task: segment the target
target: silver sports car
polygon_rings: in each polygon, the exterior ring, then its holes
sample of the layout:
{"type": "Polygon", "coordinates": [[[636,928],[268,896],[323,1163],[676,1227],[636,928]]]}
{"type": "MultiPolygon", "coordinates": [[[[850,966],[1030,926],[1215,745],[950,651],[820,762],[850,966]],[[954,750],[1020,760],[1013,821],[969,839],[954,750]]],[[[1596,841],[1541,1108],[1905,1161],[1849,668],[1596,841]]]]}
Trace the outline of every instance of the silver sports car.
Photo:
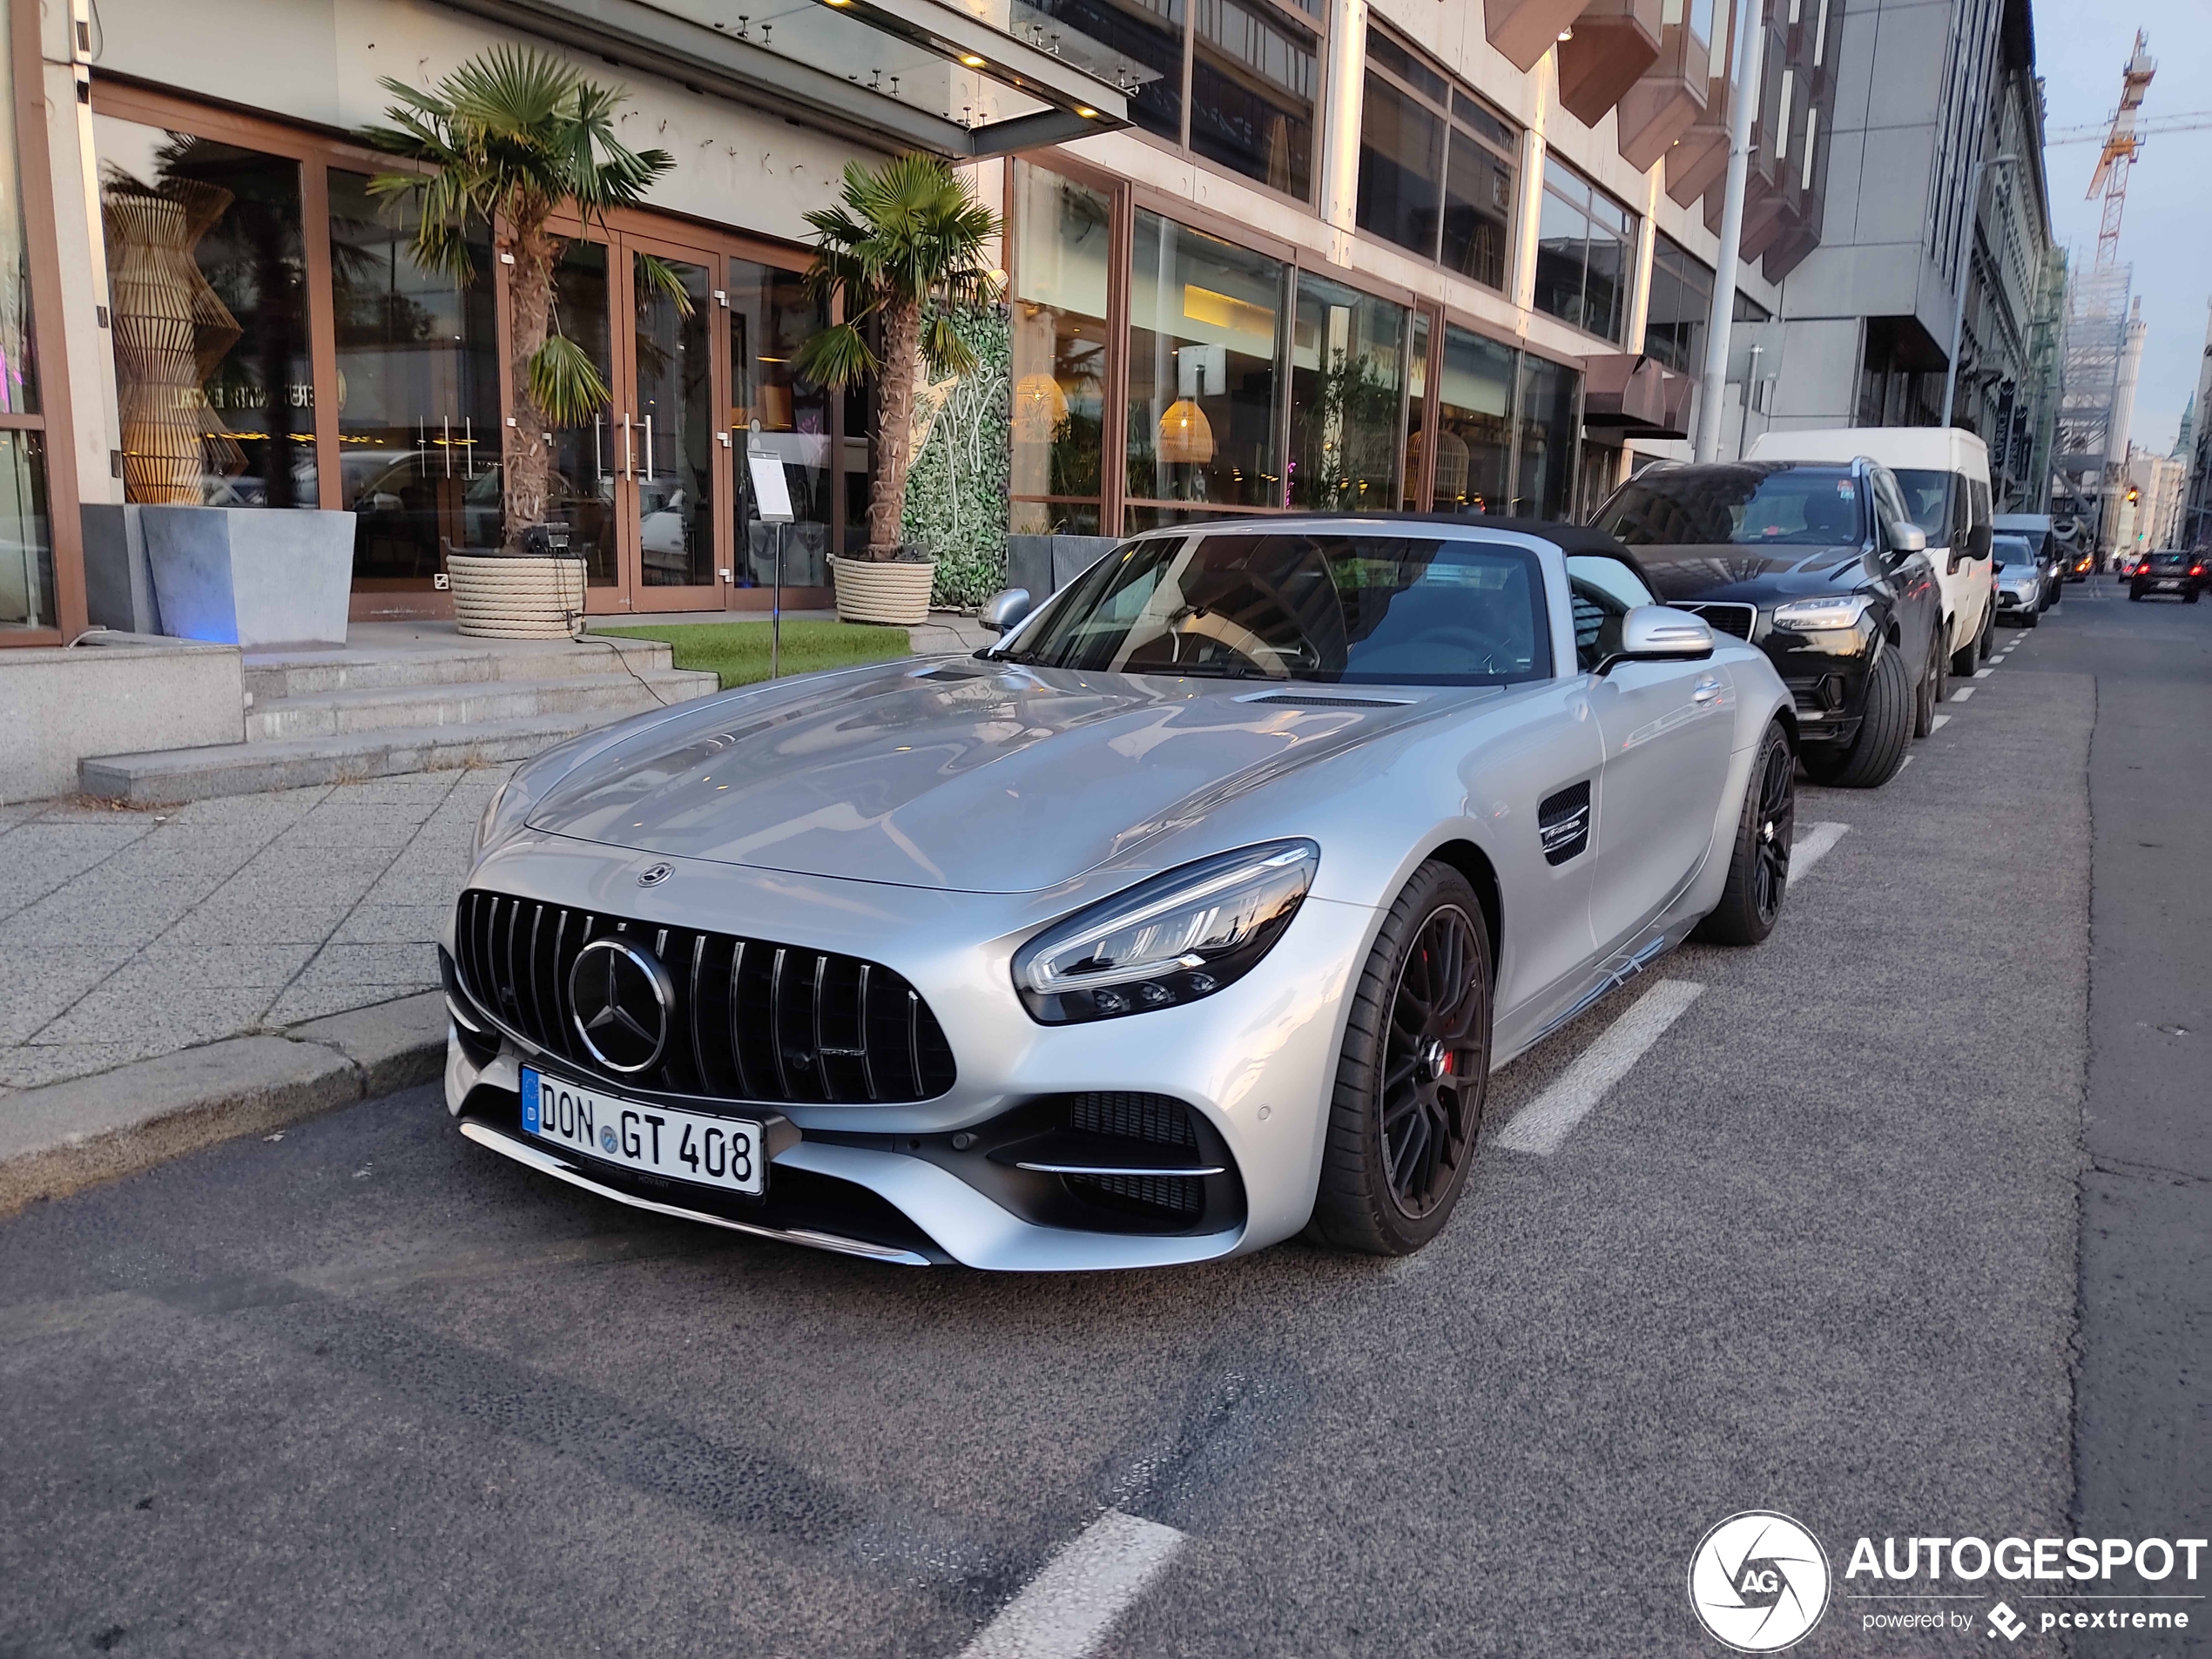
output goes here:
{"type": "Polygon", "coordinates": [[[1631,556],[1595,531],[1496,521],[1280,517],[1157,531],[1127,542],[1032,613],[1021,593],[1001,595],[992,650],[813,675],[683,705],[581,737],[523,767],[489,806],[447,945],[448,1106],[470,1139],[590,1193],[667,1215],[887,1260],[1035,1271],[1153,1266],[1255,1250],[1299,1232],[1357,1251],[1410,1252],[1444,1226],[1473,1164],[1489,1073],[1691,934],[1751,944],[1772,927],[1788,879],[1796,731],[1791,702],[1763,652],[1653,602],[1631,556]]]}

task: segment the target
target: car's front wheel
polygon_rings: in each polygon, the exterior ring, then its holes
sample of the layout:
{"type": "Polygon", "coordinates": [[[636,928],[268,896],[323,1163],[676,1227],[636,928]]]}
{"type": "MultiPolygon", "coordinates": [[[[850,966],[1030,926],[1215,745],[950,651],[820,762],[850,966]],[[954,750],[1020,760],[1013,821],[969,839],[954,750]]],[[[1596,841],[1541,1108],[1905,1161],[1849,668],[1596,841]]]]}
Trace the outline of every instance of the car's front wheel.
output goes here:
{"type": "Polygon", "coordinates": [[[1978,637],[1977,650],[1979,659],[1986,660],[1993,652],[1994,637],[1994,601],[1985,611],[1985,617],[1978,637]]]}
{"type": "Polygon", "coordinates": [[[1794,760],[1785,732],[1777,723],[1768,727],[1750,775],[1735,838],[1727,880],[1719,904],[1701,921],[1695,935],[1703,941],[1746,947],[1763,942],[1775,926],[1785,891],[1794,829],[1794,760]]]}
{"type": "Polygon", "coordinates": [[[1886,783],[1901,768],[1911,738],[1913,698],[1903,658],[1895,647],[1885,648],[1870,672],[1859,732],[1848,745],[1832,744],[1808,745],[1803,756],[1806,772],[1813,782],[1836,787],[1874,787],[1886,783]]]}
{"type": "Polygon", "coordinates": [[[2032,629],[2040,625],[2040,611],[2030,610],[2023,614],[2020,624],[2023,628],[2032,629]]]}
{"type": "Polygon", "coordinates": [[[1466,878],[1447,864],[1424,863],[1393,903],[1353,989],[1309,1236],[1340,1249],[1394,1257],[1417,1251],[1442,1230],[1464,1187],[1472,1164],[1487,1092],[1491,1042],[1492,950],[1483,910],[1466,878]]]}

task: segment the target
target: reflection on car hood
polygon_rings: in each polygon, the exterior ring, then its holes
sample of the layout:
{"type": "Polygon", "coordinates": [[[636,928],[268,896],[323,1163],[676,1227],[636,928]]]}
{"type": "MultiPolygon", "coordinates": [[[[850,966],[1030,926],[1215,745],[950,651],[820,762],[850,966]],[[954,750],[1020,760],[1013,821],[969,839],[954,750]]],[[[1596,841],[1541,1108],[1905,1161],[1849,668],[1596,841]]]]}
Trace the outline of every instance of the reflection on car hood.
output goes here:
{"type": "Polygon", "coordinates": [[[528,819],[536,829],[647,852],[819,875],[968,891],[1028,892],[1064,881],[1282,775],[1416,718],[1445,699],[1417,691],[1404,706],[1313,707],[1252,700],[1279,694],[1386,698],[1409,693],[1040,670],[961,661],[826,677],[817,694],[738,699],[647,728],[592,758],[552,786],[528,819]]]}
{"type": "Polygon", "coordinates": [[[1857,545],[1823,547],[1719,545],[1635,546],[1631,550],[1662,604],[1679,600],[1725,601],[1770,604],[1795,597],[1857,588],[1862,575],[1862,552],[1857,545]]]}

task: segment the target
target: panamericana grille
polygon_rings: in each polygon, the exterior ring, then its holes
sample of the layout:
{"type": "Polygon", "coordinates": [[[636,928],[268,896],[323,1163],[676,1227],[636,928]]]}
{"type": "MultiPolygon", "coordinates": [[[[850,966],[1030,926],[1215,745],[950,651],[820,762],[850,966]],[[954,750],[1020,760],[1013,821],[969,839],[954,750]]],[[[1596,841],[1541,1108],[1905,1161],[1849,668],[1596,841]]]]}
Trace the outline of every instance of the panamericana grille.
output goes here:
{"type": "MultiPolygon", "coordinates": [[[[1137,1092],[1094,1091],[1068,1096],[1067,1126],[1071,1130],[1155,1143],[1197,1158],[1199,1145],[1187,1104],[1169,1096],[1137,1092]]],[[[1182,1224],[1195,1221],[1204,1205],[1204,1184],[1202,1177],[1090,1175],[1063,1177],[1071,1190],[1096,1204],[1157,1220],[1182,1224]]]]}
{"type": "Polygon", "coordinates": [[[590,940],[617,935],[651,950],[666,970],[675,994],[669,1038],[660,1061],[645,1073],[608,1080],[616,1086],[762,1103],[858,1104],[926,1100],[945,1093],[955,1082],[955,1060],[934,1013],[907,981],[886,967],[842,954],[692,929],[631,921],[473,889],[461,894],[455,921],[455,965],[469,999],[510,1031],[586,1075],[604,1075],[579,1039],[569,1007],[568,983],[577,954],[590,940]]]}

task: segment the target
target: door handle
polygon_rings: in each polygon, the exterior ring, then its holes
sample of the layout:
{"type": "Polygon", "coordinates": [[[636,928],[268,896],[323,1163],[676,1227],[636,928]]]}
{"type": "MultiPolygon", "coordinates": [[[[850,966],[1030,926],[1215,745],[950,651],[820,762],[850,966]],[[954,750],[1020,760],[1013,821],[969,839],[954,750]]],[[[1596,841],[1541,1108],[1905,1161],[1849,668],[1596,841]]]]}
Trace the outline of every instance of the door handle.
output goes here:
{"type": "Polygon", "coordinates": [[[624,451],[621,476],[626,480],[635,477],[635,447],[632,418],[626,411],[622,417],[624,451]]]}
{"type": "Polygon", "coordinates": [[[1718,679],[1709,677],[1699,680],[1693,690],[1693,701],[1701,704],[1709,704],[1722,695],[1723,686],[1718,679]]]}
{"type": "Polygon", "coordinates": [[[644,430],[645,455],[644,477],[645,482],[655,482],[655,471],[653,442],[653,417],[649,414],[639,421],[644,430]]]}

